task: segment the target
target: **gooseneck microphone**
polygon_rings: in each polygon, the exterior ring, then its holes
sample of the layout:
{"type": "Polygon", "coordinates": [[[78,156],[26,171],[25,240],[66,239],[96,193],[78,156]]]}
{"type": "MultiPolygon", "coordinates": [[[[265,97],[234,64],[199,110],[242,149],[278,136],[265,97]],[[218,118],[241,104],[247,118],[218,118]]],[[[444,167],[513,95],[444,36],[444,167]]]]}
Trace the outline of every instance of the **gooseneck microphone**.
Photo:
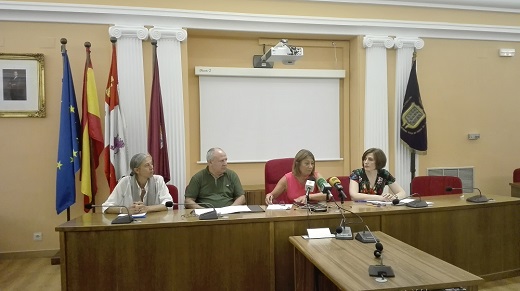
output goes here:
{"type": "Polygon", "coordinates": [[[318,186],[318,188],[322,193],[326,194],[326,200],[328,201],[332,195],[330,191],[332,188],[332,187],[325,179],[320,177],[316,182],[318,186]]]}
{"type": "Polygon", "coordinates": [[[127,212],[125,216],[119,216],[110,223],[112,224],[127,224],[133,222],[134,220],[132,216],[129,211],[129,209],[125,206],[119,205],[105,206],[101,205],[85,204],[85,208],[90,210],[96,207],[105,207],[110,208],[114,207],[125,208],[127,212]]]}
{"type": "MultiPolygon", "coordinates": [[[[417,196],[419,197],[419,200],[414,200],[407,203],[405,203],[405,206],[413,208],[421,208],[426,207],[428,206],[427,202],[422,200],[421,195],[418,193],[413,193],[408,197],[417,196]]],[[[392,202],[395,206],[394,201],[392,201],[392,202]]],[[[399,204],[399,203],[400,202],[396,203],[399,204]]]]}
{"type": "Polygon", "coordinates": [[[341,204],[343,204],[345,199],[347,199],[347,197],[344,191],[344,189],[342,185],[340,180],[336,177],[331,177],[329,180],[329,181],[337,190],[339,194],[341,202],[341,204]]]}
{"type": "Polygon", "coordinates": [[[380,263],[377,265],[370,265],[368,270],[369,272],[369,276],[378,277],[379,277],[375,280],[382,283],[387,281],[385,277],[395,277],[395,275],[393,269],[389,266],[385,266],[383,263],[383,255],[382,253],[383,249],[383,245],[379,242],[378,241],[375,245],[376,249],[374,252],[374,256],[379,259],[380,259],[380,263]]]}
{"type": "Polygon", "coordinates": [[[480,189],[475,187],[471,188],[472,187],[464,188],[454,188],[449,186],[445,188],[447,192],[450,192],[455,189],[460,190],[478,190],[479,194],[480,195],[477,195],[467,198],[466,201],[474,203],[481,203],[488,202],[489,200],[486,196],[482,195],[481,191],[480,189]]]}
{"type": "Polygon", "coordinates": [[[315,178],[312,176],[307,179],[305,186],[306,193],[305,193],[307,204],[309,203],[310,199],[310,192],[313,191],[313,190],[315,186],[315,178]]]}
{"type": "Polygon", "coordinates": [[[218,219],[218,214],[215,208],[212,204],[208,203],[198,202],[200,203],[175,203],[171,201],[168,201],[164,203],[166,207],[169,208],[173,207],[175,205],[192,205],[196,204],[209,206],[209,207],[213,208],[213,210],[199,215],[199,220],[205,220],[218,219]]]}

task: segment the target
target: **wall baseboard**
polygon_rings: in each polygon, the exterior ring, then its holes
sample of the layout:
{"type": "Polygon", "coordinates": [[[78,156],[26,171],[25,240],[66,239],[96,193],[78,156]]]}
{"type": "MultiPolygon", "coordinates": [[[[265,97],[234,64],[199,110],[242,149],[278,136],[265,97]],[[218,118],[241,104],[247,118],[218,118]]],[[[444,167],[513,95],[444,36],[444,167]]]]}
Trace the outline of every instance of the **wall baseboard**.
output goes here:
{"type": "Polygon", "coordinates": [[[12,252],[0,253],[0,259],[12,259],[33,258],[50,258],[56,255],[56,254],[59,250],[53,249],[55,250],[48,250],[30,251],[12,252]]]}

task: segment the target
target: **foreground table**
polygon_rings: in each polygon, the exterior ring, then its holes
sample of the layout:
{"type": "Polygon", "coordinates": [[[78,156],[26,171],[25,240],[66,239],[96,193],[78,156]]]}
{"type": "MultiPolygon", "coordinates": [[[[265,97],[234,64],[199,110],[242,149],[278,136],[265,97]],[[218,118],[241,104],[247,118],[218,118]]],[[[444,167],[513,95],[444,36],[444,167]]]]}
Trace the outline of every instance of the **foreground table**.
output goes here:
{"type": "Polygon", "coordinates": [[[293,236],[288,239],[294,247],[295,290],[303,291],[307,290],[312,291],[317,286],[319,290],[349,290],[353,291],[370,290],[428,290],[455,287],[465,287],[469,290],[478,290],[478,284],[485,280],[404,243],[381,232],[373,232],[383,245],[383,265],[391,266],[394,271],[395,276],[382,283],[369,276],[368,269],[370,265],[379,265],[382,260],[374,258],[375,243],[364,244],[356,240],[316,239],[309,240],[299,236],[293,236]],[[319,279],[322,273],[329,280],[325,281],[319,279]]]}

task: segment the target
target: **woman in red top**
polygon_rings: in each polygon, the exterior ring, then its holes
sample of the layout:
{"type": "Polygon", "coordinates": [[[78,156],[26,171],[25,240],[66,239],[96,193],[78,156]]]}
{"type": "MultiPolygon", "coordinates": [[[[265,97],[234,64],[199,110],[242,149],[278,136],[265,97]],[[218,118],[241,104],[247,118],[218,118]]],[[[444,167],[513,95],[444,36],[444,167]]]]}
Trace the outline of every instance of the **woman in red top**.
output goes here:
{"type": "MultiPolygon", "coordinates": [[[[318,180],[319,178],[323,178],[319,173],[315,171],[315,159],[313,154],[309,150],[303,149],[295,155],[292,171],[284,175],[279,181],[271,193],[267,193],[265,201],[268,205],[273,203],[273,201],[277,201],[280,203],[306,203],[306,195],[305,184],[308,179],[318,180]],[[285,193],[287,195],[280,196],[285,193]]],[[[317,187],[313,187],[315,188],[310,192],[309,197],[312,200],[322,201],[326,199],[326,195],[317,191],[317,187]]]]}

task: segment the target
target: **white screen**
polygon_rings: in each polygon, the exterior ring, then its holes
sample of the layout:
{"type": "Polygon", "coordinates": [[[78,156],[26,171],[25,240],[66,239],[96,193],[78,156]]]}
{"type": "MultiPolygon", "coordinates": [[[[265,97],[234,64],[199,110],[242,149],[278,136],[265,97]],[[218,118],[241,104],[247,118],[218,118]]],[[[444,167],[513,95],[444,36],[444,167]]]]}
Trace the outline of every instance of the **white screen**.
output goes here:
{"type": "Polygon", "coordinates": [[[206,162],[205,156],[208,149],[214,147],[221,147],[227,154],[229,162],[264,162],[272,158],[292,157],[302,148],[310,150],[317,160],[340,160],[339,78],[257,77],[215,76],[199,76],[200,96],[200,121],[201,161],[206,162]]]}

